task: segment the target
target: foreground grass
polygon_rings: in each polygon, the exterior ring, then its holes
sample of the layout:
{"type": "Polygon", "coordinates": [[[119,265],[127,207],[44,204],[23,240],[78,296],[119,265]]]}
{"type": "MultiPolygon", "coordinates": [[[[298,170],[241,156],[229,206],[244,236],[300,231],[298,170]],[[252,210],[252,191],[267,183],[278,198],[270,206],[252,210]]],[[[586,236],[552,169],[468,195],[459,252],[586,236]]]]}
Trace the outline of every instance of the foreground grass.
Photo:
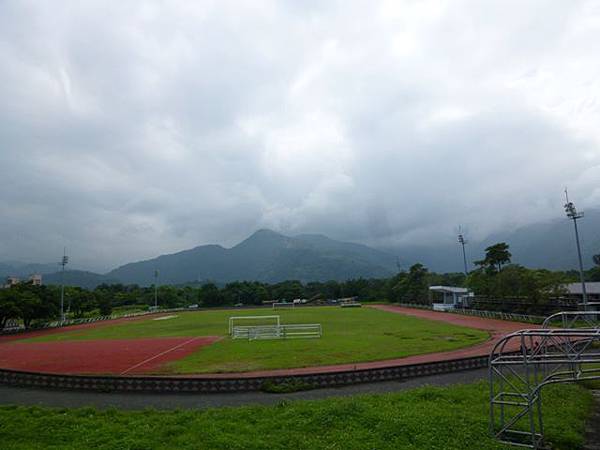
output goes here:
{"type": "MultiPolygon", "coordinates": [[[[276,406],[262,406],[212,409],[203,411],[182,410],[165,412],[152,410],[128,412],[114,410],[100,411],[93,409],[55,409],[35,407],[0,407],[0,443],[3,450],[68,449],[118,449],[122,450],[147,449],[303,449],[310,450],[419,449],[462,450],[468,449],[489,450],[513,448],[501,445],[488,435],[488,385],[484,382],[446,388],[427,387],[394,394],[359,396],[347,398],[283,403],[276,406]]],[[[546,388],[544,397],[546,436],[555,449],[578,449],[583,443],[584,422],[592,404],[590,392],[573,384],[546,388]]]]}
{"type": "Polygon", "coordinates": [[[25,340],[25,342],[106,339],[123,339],[149,337],[226,335],[228,331],[228,320],[230,316],[280,314],[282,323],[322,323],[324,336],[320,339],[255,341],[232,340],[228,337],[185,358],[165,366],[161,371],[169,373],[194,373],[235,372],[255,370],[299,367],[358,362],[398,358],[419,354],[451,350],[476,344],[487,339],[489,335],[484,331],[367,308],[309,307],[273,311],[269,309],[186,312],[168,320],[144,320],[84,330],[69,331],[25,340]]]}

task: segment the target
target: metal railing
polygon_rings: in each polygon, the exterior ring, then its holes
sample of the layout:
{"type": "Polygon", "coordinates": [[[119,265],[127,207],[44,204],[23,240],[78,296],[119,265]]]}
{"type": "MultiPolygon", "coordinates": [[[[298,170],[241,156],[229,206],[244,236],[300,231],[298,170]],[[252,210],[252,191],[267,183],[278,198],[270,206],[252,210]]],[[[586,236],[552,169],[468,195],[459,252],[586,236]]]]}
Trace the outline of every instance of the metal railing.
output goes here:
{"type": "Polygon", "coordinates": [[[545,328],[549,328],[552,322],[560,321],[561,328],[580,328],[578,327],[596,328],[600,327],[600,311],[567,311],[553,314],[547,317],[544,321],[542,327],[545,328]]]}
{"type": "MultiPolygon", "coordinates": [[[[524,322],[536,324],[541,323],[545,320],[546,316],[529,315],[513,313],[508,313],[496,311],[480,310],[465,308],[455,308],[446,312],[450,313],[454,313],[478,317],[490,319],[524,322]]],[[[400,303],[397,305],[401,306],[419,309],[431,310],[433,309],[431,305],[408,303],[400,303]]]]}
{"type": "Polygon", "coordinates": [[[284,325],[270,325],[248,326],[237,326],[233,327],[232,334],[232,339],[260,340],[281,339],[303,339],[318,338],[322,337],[322,329],[321,324],[288,324],[284,325]]]}
{"type": "MultiPolygon", "coordinates": [[[[537,449],[544,445],[544,429],[541,405],[541,391],[543,387],[550,384],[600,379],[600,353],[593,345],[600,342],[600,327],[527,329],[506,335],[496,343],[489,358],[490,408],[490,432],[504,443],[537,449]]],[[[573,326],[576,320],[581,320],[572,312],[564,312],[547,317],[543,324],[546,328],[554,319],[559,319],[568,326],[573,326]]]]}

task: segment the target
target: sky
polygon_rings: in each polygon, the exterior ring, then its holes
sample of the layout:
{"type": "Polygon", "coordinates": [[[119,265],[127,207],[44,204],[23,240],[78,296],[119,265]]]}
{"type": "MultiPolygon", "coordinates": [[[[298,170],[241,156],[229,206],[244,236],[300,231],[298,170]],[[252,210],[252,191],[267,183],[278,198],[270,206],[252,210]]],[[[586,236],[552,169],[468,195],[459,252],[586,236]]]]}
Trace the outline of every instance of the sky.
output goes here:
{"type": "Polygon", "coordinates": [[[564,186],[580,209],[600,207],[600,2],[571,0],[433,1],[94,1],[2,1],[0,10],[0,259],[39,262],[58,261],[66,245],[73,266],[102,271],[130,262],[209,243],[232,246],[259,228],[268,228],[290,235],[309,232],[384,248],[408,244],[434,245],[454,239],[459,224],[475,241],[493,233],[563,216],[564,186]]]}

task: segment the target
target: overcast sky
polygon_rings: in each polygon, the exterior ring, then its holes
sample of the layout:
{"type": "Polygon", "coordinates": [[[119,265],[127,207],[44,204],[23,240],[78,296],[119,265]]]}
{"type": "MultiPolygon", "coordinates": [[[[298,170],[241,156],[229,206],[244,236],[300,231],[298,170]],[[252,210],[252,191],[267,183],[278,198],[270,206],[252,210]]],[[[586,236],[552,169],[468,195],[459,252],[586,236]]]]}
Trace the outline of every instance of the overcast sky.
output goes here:
{"type": "Polygon", "coordinates": [[[453,239],[458,224],[465,224],[473,240],[487,234],[562,215],[563,191],[566,184],[580,209],[600,206],[600,2],[568,0],[514,1],[254,1],[2,1],[0,10],[0,260],[56,261],[67,245],[74,266],[102,270],[127,262],[212,242],[230,246],[263,226],[285,233],[320,232],[334,238],[382,246],[403,243],[435,243],[453,239]]]}

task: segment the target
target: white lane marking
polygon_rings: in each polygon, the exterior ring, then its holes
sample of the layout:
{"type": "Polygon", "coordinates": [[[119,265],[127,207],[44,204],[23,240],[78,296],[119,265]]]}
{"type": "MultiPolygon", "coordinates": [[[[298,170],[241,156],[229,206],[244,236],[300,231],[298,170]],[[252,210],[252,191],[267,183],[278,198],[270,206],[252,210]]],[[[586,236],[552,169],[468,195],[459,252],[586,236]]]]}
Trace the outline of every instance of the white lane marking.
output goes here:
{"type": "Polygon", "coordinates": [[[141,362],[130,367],[124,371],[119,374],[123,375],[138,367],[147,363],[161,356],[177,349],[193,341],[201,338],[201,335],[200,337],[196,337],[184,342],[177,345],[169,349],[151,357],[141,362]]]}

